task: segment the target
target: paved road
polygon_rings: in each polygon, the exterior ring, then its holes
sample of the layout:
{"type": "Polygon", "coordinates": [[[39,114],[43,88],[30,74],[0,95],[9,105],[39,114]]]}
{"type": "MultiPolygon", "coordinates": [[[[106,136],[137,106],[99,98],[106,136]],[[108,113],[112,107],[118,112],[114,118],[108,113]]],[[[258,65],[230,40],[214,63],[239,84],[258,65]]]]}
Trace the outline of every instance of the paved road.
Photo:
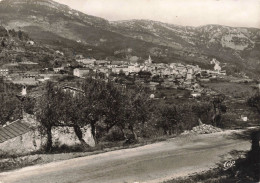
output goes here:
{"type": "Polygon", "coordinates": [[[163,142],[153,144],[131,149],[120,150],[101,154],[84,157],[46,164],[28,167],[13,171],[0,173],[0,182],[3,183],[110,183],[157,182],[180,176],[184,176],[193,173],[206,170],[213,166],[220,161],[222,155],[226,154],[232,150],[250,150],[250,142],[248,141],[231,138],[231,131],[205,135],[200,135],[193,137],[180,137],[163,142]]]}

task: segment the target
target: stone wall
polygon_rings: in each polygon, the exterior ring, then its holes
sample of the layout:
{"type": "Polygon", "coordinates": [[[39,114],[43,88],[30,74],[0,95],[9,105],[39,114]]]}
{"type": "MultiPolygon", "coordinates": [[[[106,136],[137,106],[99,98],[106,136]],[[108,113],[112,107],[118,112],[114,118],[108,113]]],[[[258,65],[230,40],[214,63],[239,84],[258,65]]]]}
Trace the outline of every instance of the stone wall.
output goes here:
{"type": "MultiPolygon", "coordinates": [[[[74,131],[74,128],[70,127],[55,127],[52,129],[53,143],[55,145],[56,145],[60,146],[64,144],[65,145],[72,146],[76,145],[81,144],[81,143],[76,135],[74,131]]],[[[95,144],[93,138],[91,134],[91,128],[88,126],[81,128],[81,130],[83,134],[83,138],[86,143],[91,146],[95,146],[95,144]]]]}
{"type": "Polygon", "coordinates": [[[42,136],[39,132],[38,130],[32,130],[27,133],[14,138],[8,140],[2,143],[0,143],[0,155],[1,153],[16,154],[24,154],[32,152],[39,150],[46,141],[46,137],[42,136]]]}
{"type": "MultiPolygon", "coordinates": [[[[24,118],[23,118],[22,122],[28,125],[29,125],[31,130],[29,132],[14,138],[8,140],[2,143],[0,143],[0,155],[5,153],[12,154],[24,154],[37,151],[41,149],[46,143],[47,142],[47,138],[46,136],[41,134],[39,130],[39,122],[36,121],[34,116],[32,115],[24,114],[24,118]]],[[[63,145],[72,146],[81,144],[72,127],[53,127],[52,130],[52,137],[53,145],[61,146],[63,145]]],[[[86,126],[82,128],[81,129],[83,136],[84,141],[90,146],[95,146],[94,140],[91,133],[91,129],[90,126],[86,126]]]]}

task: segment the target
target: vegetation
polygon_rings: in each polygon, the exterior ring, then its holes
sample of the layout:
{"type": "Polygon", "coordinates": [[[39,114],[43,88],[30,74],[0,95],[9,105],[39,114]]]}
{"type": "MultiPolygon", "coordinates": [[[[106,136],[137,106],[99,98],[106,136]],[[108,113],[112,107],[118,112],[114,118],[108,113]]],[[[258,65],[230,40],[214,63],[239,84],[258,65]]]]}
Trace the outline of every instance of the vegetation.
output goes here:
{"type": "MultiPolygon", "coordinates": [[[[232,160],[235,160],[234,166],[229,168],[228,170],[223,169],[223,164],[220,164],[218,167],[211,170],[187,177],[183,178],[174,179],[174,180],[167,181],[164,183],[176,183],[203,182],[207,183],[220,182],[244,182],[248,183],[253,182],[259,182],[260,178],[260,165],[259,167],[260,159],[259,155],[260,153],[260,149],[259,144],[260,134],[259,129],[253,129],[246,131],[242,134],[236,136],[236,138],[241,138],[249,140],[251,139],[252,143],[251,150],[248,152],[240,151],[242,152],[235,151],[231,152],[232,160]]],[[[248,99],[248,105],[257,109],[260,114],[260,96],[259,92],[258,91],[248,99]]]]}
{"type": "Polygon", "coordinates": [[[13,92],[18,89],[13,84],[5,83],[3,79],[3,78],[0,77],[0,101],[1,99],[0,106],[0,125],[4,125],[6,122],[10,121],[14,121],[14,120],[19,118],[20,112],[20,107],[19,109],[20,103],[18,99],[14,94],[13,92]]]}
{"type": "Polygon", "coordinates": [[[81,127],[90,126],[92,135],[96,144],[103,140],[113,141],[124,140],[128,143],[136,142],[143,138],[150,138],[158,136],[178,134],[185,130],[188,130],[199,124],[198,121],[216,125],[220,125],[224,97],[218,96],[211,101],[207,101],[199,103],[195,101],[180,105],[167,103],[163,100],[157,100],[150,99],[150,92],[146,89],[140,86],[132,86],[128,88],[113,82],[101,79],[93,79],[93,77],[87,77],[84,82],[79,83],[81,90],[75,91],[65,91],[53,83],[49,82],[46,86],[45,94],[37,101],[34,108],[38,119],[42,125],[44,131],[48,137],[48,142],[45,149],[49,152],[52,148],[52,136],[51,131],[53,127],[62,126],[73,127],[78,138],[85,147],[86,143],[82,137],[81,127]]]}
{"type": "Polygon", "coordinates": [[[257,93],[248,99],[248,102],[249,106],[256,108],[259,113],[260,113],[260,94],[258,91],[257,93]]]}

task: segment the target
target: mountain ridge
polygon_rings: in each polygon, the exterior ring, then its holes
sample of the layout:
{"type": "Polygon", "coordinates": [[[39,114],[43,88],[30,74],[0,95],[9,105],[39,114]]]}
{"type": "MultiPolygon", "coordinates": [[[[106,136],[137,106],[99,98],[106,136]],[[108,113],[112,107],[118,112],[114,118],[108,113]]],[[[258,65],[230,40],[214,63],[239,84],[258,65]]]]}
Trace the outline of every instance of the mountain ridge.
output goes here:
{"type": "Polygon", "coordinates": [[[227,69],[231,72],[245,72],[257,76],[260,71],[260,54],[258,50],[260,47],[260,29],[256,28],[236,28],[227,26],[215,25],[208,25],[195,27],[170,24],[151,20],[137,20],[109,21],[98,17],[87,15],[69,7],[50,0],[4,0],[0,2],[0,20],[3,25],[9,29],[20,29],[31,35],[34,39],[56,48],[66,50],[72,53],[82,53],[86,56],[104,59],[107,57],[112,57],[116,59],[124,59],[137,55],[140,59],[144,59],[150,54],[156,62],[180,62],[200,65],[204,67],[211,67],[210,62],[213,58],[217,58],[221,63],[227,63],[227,69]],[[38,4],[35,2],[43,2],[46,4],[38,4]]]}

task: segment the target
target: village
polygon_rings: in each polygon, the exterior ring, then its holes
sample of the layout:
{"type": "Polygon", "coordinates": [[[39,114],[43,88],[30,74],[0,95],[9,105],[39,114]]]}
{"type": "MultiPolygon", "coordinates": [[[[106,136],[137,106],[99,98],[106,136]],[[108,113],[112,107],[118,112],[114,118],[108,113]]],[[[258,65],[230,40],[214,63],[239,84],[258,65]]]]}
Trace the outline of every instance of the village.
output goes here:
{"type": "MultiPolygon", "coordinates": [[[[191,97],[200,97],[203,90],[199,83],[200,81],[205,82],[210,82],[210,79],[218,78],[222,78],[227,75],[225,70],[221,70],[220,62],[214,59],[209,63],[213,65],[214,70],[208,70],[202,69],[197,65],[185,65],[181,63],[154,63],[150,55],[147,57],[149,58],[142,63],[125,61],[119,61],[97,60],[93,58],[85,58],[81,55],[76,55],[76,66],[71,67],[67,62],[60,67],[36,69],[38,64],[31,61],[7,64],[0,69],[0,75],[7,81],[16,84],[28,86],[36,86],[51,79],[54,81],[61,78],[71,76],[77,78],[84,78],[89,74],[102,76],[103,79],[109,79],[115,81],[121,85],[125,86],[138,84],[150,89],[151,91],[155,91],[160,88],[190,90],[191,92],[191,97]],[[13,69],[18,66],[27,66],[27,68],[33,68],[26,71],[22,71],[18,69],[13,69]]],[[[62,54],[62,52],[57,52],[57,54],[62,54]]],[[[150,97],[155,97],[154,95],[150,97]]]]}
{"type": "Polygon", "coordinates": [[[190,1],[152,0],[125,1],[83,0],[78,1],[58,0],[0,0],[0,183],[52,183],[56,182],[63,183],[77,182],[86,183],[133,183],[150,182],[159,183],[260,182],[260,176],[260,41],[259,12],[260,2],[220,1],[208,1],[194,0],[190,1]]]}

